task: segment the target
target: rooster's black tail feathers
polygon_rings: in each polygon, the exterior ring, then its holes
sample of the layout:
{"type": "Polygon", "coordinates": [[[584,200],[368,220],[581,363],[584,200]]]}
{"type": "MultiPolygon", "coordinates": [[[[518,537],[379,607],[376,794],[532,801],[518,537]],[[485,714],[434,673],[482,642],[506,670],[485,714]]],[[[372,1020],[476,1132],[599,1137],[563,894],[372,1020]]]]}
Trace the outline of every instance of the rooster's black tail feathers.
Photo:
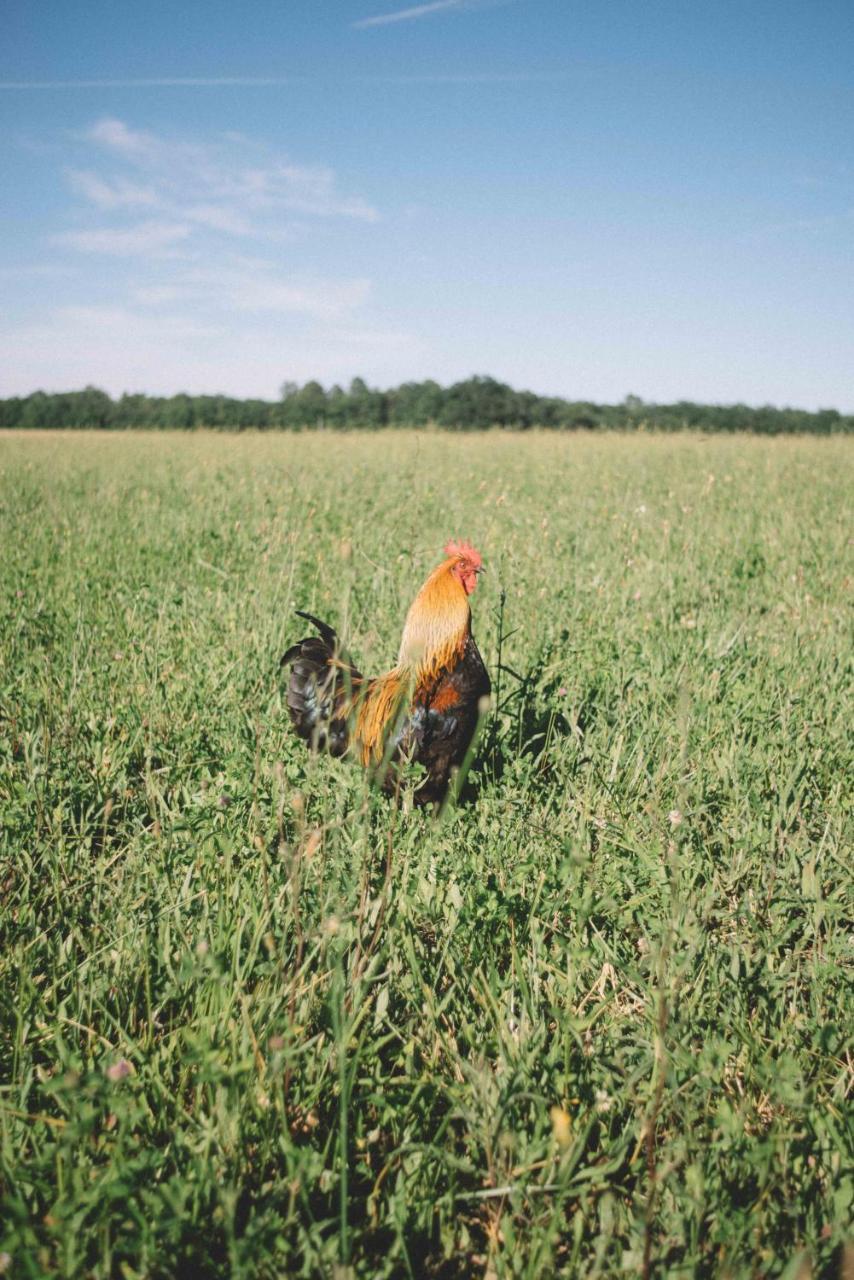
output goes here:
{"type": "Polygon", "coordinates": [[[297,614],[313,624],[320,634],[307,637],[293,645],[283,655],[280,666],[291,666],[287,697],[289,714],[298,734],[316,750],[328,750],[333,757],[343,755],[350,743],[346,710],[355,689],[361,681],[361,676],[340,648],[338,638],[333,628],[307,612],[296,610],[297,614]]]}

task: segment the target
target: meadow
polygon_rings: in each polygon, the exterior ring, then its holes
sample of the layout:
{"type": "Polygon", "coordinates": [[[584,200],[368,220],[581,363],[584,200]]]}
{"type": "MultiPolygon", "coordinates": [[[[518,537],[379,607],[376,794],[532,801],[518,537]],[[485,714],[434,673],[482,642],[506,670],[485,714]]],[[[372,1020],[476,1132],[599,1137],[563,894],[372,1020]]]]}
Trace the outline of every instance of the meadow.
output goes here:
{"type": "Polygon", "coordinates": [[[854,441],[833,439],[515,433],[398,433],[6,433],[0,447],[0,1272],[16,1277],[528,1277],[850,1277],[854,1173],[852,1130],[851,487],[854,441]],[[450,535],[470,538],[489,569],[472,600],[475,634],[493,677],[494,703],[458,801],[439,818],[374,793],[352,762],[310,758],[288,723],[277,659],[303,631],[295,606],[333,622],[369,673],[392,665],[406,608],[450,535]]]}

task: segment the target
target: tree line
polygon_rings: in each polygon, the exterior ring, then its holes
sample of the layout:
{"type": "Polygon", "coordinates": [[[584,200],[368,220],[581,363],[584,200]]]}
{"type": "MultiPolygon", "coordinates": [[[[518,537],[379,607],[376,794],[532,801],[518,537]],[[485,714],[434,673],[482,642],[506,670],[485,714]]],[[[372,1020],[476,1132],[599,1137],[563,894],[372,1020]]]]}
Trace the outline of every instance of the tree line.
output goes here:
{"type": "Polygon", "coordinates": [[[540,427],[567,430],[637,430],[726,432],[839,434],[854,432],[854,415],[843,415],[833,408],[814,411],[769,406],[707,405],[684,401],[671,404],[648,403],[631,394],[618,404],[601,404],[519,391],[490,377],[475,376],[443,388],[436,381],[409,382],[385,391],[369,387],[362,378],[354,378],[346,390],[336,384],[326,390],[318,381],[283,383],[280,400],[237,399],[219,395],[176,395],[164,397],[125,393],[116,400],[98,388],[56,393],[37,391],[28,396],[0,400],[0,428],[193,429],[353,429],[424,426],[466,431],[497,427],[521,429],[540,427]]]}

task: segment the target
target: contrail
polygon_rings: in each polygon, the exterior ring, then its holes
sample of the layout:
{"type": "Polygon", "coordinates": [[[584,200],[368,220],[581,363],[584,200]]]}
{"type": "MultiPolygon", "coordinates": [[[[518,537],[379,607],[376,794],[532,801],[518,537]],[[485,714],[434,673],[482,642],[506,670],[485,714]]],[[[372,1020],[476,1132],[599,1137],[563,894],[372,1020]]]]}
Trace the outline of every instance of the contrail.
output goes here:
{"type": "Polygon", "coordinates": [[[364,28],[384,25],[417,19],[442,10],[459,7],[465,0],[433,0],[431,2],[400,10],[387,14],[373,16],[356,21],[351,24],[354,28],[364,28]]]}
{"type": "MultiPolygon", "coordinates": [[[[237,87],[281,87],[319,82],[324,78],[302,75],[254,77],[169,77],[129,79],[108,79],[33,81],[0,81],[0,91],[49,91],[113,89],[237,87]]],[[[518,72],[429,73],[417,74],[358,75],[336,78],[336,83],[406,85],[429,84],[504,84],[566,80],[574,73],[567,71],[522,71],[518,72]]]]}
{"type": "Polygon", "coordinates": [[[253,77],[167,77],[124,79],[92,79],[36,81],[0,81],[0,90],[55,90],[117,88],[180,87],[255,87],[276,86],[305,82],[311,78],[306,76],[292,75],[288,76],[253,77]]]}

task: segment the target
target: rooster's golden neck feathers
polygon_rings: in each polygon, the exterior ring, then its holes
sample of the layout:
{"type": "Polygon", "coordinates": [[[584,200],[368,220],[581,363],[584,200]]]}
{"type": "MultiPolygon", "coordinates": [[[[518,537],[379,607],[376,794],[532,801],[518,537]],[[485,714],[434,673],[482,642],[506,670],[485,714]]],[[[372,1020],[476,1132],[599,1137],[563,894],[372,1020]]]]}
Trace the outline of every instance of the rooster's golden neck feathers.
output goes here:
{"type": "Polygon", "coordinates": [[[458,575],[459,555],[453,554],[430,574],[411,606],[406,617],[398,658],[398,667],[404,669],[419,687],[430,683],[463,652],[469,634],[471,615],[466,591],[458,575]]]}
{"type": "Polygon", "coordinates": [[[404,702],[413,697],[430,697],[440,676],[455,665],[464,655],[471,628],[471,613],[467,599],[483,566],[479,554],[466,543],[449,543],[444,550],[448,558],[432,572],[411,605],[405,621],[397,665],[384,675],[373,681],[354,699],[357,707],[356,734],[364,764],[381,760],[387,731],[404,702]]]}

